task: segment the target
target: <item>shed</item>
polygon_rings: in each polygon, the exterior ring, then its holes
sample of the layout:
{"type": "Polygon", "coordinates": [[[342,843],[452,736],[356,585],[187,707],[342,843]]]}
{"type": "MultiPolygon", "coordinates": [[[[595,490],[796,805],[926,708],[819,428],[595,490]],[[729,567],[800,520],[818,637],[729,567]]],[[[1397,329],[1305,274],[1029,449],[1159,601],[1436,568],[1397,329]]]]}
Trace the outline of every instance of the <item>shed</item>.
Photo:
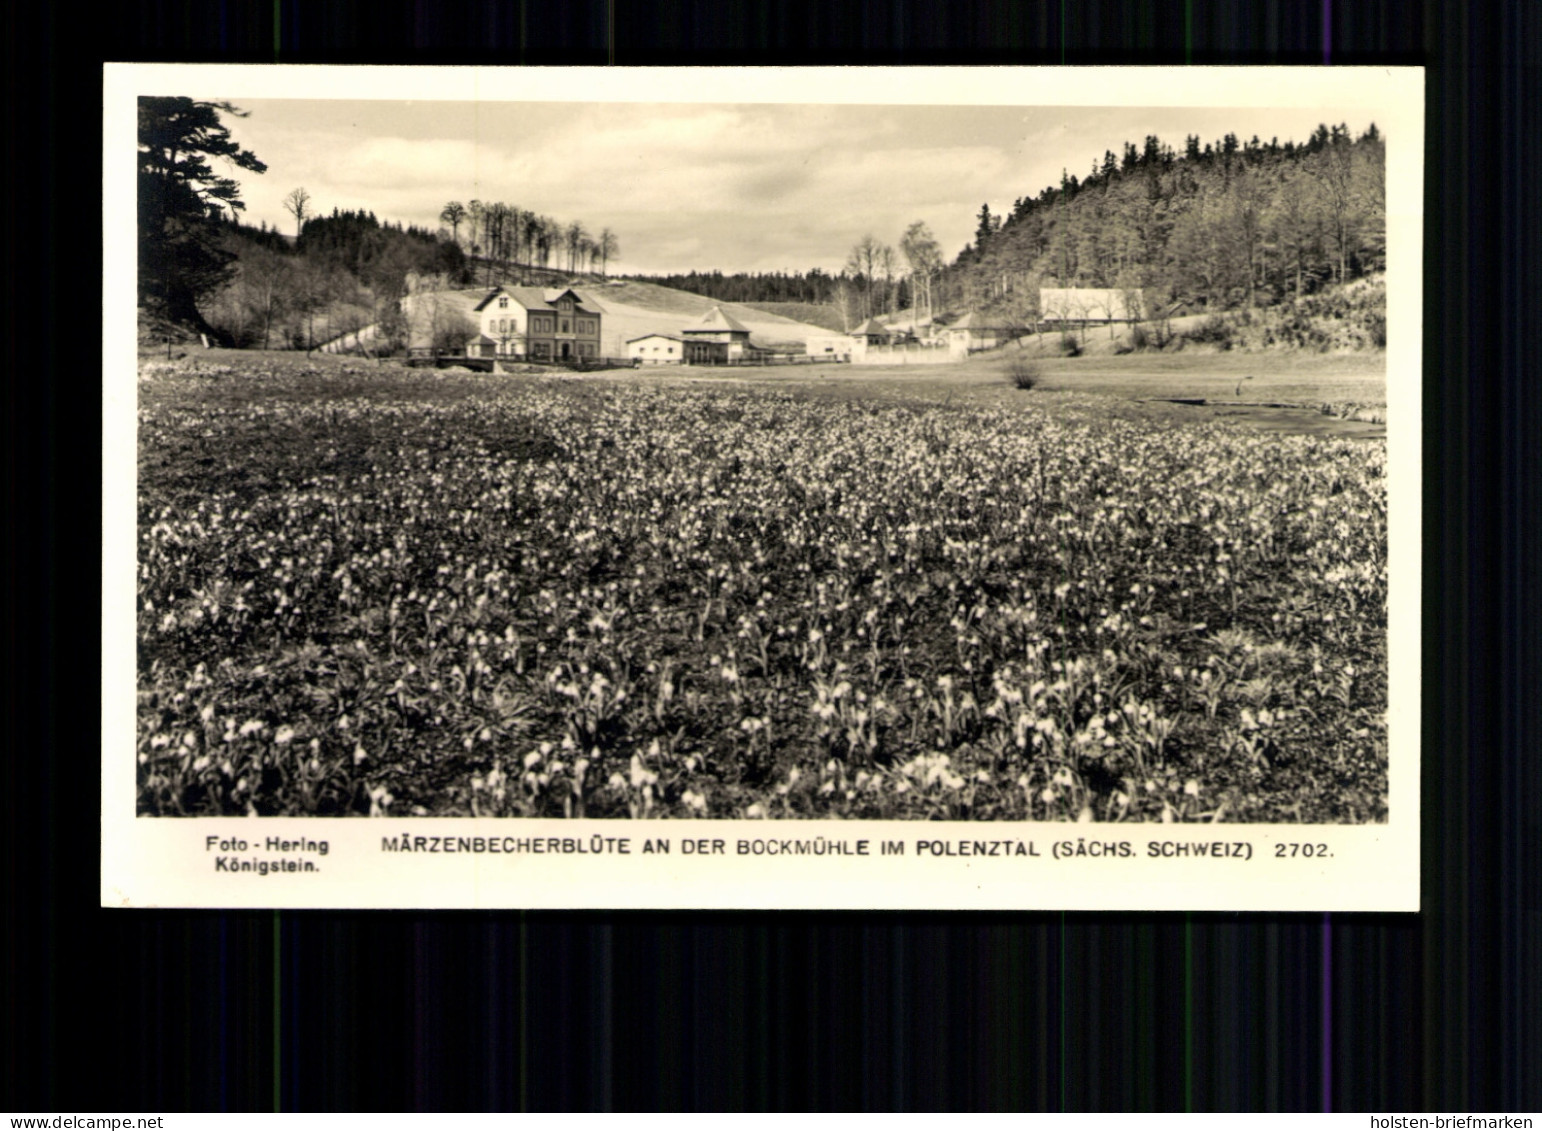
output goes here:
{"type": "Polygon", "coordinates": [[[952,353],[961,355],[982,350],[995,348],[1015,339],[1018,335],[1017,328],[993,321],[978,313],[971,312],[942,331],[952,353]]]}
{"type": "Polygon", "coordinates": [[[679,337],[658,333],[654,333],[627,340],[626,345],[628,358],[638,365],[677,365],[685,362],[684,343],[679,337]]]}

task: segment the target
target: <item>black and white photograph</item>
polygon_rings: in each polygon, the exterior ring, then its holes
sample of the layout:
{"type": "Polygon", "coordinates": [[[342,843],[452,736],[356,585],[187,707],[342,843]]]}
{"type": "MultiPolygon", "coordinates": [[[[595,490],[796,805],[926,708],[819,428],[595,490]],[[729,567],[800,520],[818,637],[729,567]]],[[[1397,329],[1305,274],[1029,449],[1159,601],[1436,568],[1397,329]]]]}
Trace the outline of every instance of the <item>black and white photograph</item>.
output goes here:
{"type": "Polygon", "coordinates": [[[441,819],[529,847],[527,828],[582,841],[760,843],[770,857],[816,832],[835,855],[883,835],[913,855],[1060,855],[1155,866],[1176,854],[1304,854],[1319,874],[1355,872],[1341,846],[1417,844],[1420,107],[1416,74],[1199,69],[1181,83],[1157,69],[1037,79],[1030,71],[753,73],[569,74],[458,85],[429,70],[254,83],[241,68],[124,68],[118,120],[136,119],[136,145],[108,131],[106,223],[122,267],[106,279],[107,347],[108,478],[107,650],[133,663],[104,677],[104,824],[183,826],[161,818],[242,818],[219,829],[298,829],[273,857],[312,863],[325,838],[356,838],[389,865],[441,819]]]}

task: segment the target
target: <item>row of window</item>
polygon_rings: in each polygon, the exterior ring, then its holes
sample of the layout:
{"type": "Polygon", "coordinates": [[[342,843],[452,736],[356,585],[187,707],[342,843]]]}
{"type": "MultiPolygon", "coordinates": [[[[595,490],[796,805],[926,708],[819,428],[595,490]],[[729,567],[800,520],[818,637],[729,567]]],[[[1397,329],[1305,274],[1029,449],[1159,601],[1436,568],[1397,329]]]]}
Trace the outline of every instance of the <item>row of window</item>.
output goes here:
{"type": "MultiPolygon", "coordinates": [[[[531,334],[553,333],[553,320],[548,318],[532,317],[530,321],[531,334]]],[[[511,332],[518,333],[518,319],[493,319],[495,333],[504,334],[511,332]]],[[[590,336],[598,334],[598,325],[594,319],[579,319],[577,333],[590,336]]],[[[568,319],[562,319],[557,333],[571,333],[572,322],[568,319]]]]}

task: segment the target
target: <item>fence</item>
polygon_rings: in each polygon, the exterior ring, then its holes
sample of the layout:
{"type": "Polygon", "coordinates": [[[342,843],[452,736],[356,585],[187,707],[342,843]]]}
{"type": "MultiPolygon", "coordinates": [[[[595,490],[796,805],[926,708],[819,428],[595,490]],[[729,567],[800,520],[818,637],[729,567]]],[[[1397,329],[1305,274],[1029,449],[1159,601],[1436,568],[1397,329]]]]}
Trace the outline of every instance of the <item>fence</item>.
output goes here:
{"type": "Polygon", "coordinates": [[[508,372],[504,367],[531,366],[542,368],[560,368],[578,372],[616,369],[663,370],[795,366],[830,363],[833,359],[796,354],[757,354],[739,358],[689,363],[645,364],[643,359],[611,357],[555,359],[532,359],[521,356],[486,356],[438,351],[419,346],[408,351],[406,361],[409,366],[442,368],[461,367],[483,372],[508,372]]]}

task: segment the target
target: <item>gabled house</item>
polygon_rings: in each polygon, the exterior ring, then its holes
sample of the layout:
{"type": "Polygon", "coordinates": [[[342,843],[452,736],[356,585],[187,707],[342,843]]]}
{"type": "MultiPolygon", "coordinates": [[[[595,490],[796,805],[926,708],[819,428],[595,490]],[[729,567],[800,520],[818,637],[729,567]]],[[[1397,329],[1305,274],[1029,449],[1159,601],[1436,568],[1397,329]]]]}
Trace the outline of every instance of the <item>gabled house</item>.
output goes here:
{"type": "Polygon", "coordinates": [[[585,305],[582,296],[570,288],[550,292],[534,287],[501,286],[494,289],[479,303],[474,312],[479,321],[479,336],[474,347],[481,356],[521,358],[532,361],[597,360],[600,356],[602,313],[585,305]]]}

